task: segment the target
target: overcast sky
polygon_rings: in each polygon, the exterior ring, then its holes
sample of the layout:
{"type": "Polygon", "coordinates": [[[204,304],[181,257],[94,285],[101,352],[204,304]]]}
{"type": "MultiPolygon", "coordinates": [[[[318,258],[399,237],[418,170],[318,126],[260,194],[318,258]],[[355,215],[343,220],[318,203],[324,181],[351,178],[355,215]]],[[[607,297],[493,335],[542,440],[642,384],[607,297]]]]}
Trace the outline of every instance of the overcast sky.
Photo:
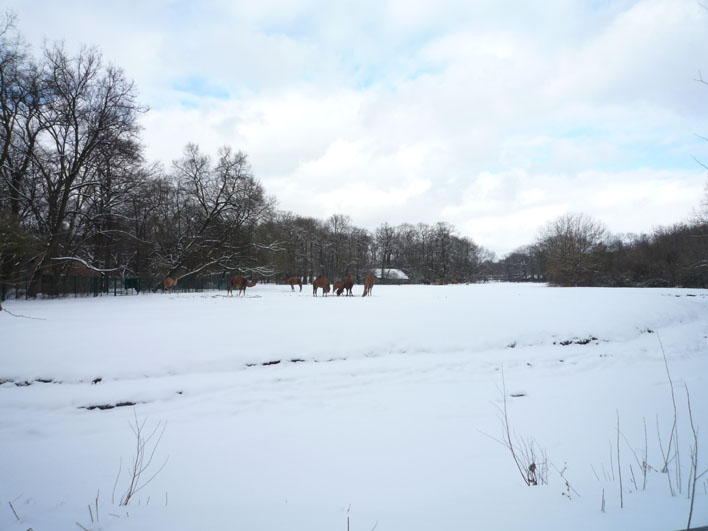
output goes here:
{"type": "Polygon", "coordinates": [[[20,32],[38,48],[44,40],[63,40],[71,51],[81,43],[98,46],[105,59],[123,68],[150,110],[142,119],[147,158],[169,165],[191,141],[213,155],[224,144],[247,152],[255,175],[284,210],[324,219],[335,213],[349,215],[355,225],[372,230],[385,221],[391,224],[445,221],[500,256],[534,240],[543,224],[567,212],[583,212],[605,223],[613,233],[650,232],[653,227],[685,220],[698,205],[708,178],[693,156],[708,164],[708,126],[708,86],[695,82],[702,70],[708,80],[708,12],[695,0],[471,1],[359,0],[355,2],[251,0],[172,1],[6,0],[5,5],[17,13],[20,32]]]}

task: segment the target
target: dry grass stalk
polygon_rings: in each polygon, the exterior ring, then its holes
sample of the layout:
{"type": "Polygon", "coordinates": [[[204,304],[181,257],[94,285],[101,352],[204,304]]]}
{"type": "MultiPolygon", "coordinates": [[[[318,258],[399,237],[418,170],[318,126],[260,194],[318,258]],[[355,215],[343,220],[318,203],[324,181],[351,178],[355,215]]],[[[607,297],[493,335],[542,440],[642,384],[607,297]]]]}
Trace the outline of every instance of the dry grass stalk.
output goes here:
{"type": "Polygon", "coordinates": [[[507,395],[503,367],[502,368],[502,391],[503,403],[501,407],[495,404],[499,414],[500,421],[502,425],[502,438],[498,439],[485,434],[508,449],[517,468],[524,482],[528,486],[544,484],[548,484],[548,460],[545,452],[532,437],[525,439],[516,434],[512,437],[507,405],[507,395]]]}
{"type": "MultiPolygon", "coordinates": [[[[136,447],[130,471],[130,479],[128,487],[122,496],[119,505],[125,506],[129,504],[134,495],[146,486],[159,474],[166,464],[169,457],[165,459],[161,466],[147,479],[143,478],[151,467],[157,449],[166,428],[166,424],[158,422],[152,432],[146,435],[145,428],[147,419],[143,420],[141,424],[138,420],[136,413],[134,419],[134,424],[131,424],[131,428],[135,436],[136,447]]],[[[119,478],[122,464],[114,485],[114,490],[119,478]]]]}
{"type": "Polygon", "coordinates": [[[10,501],[8,501],[8,503],[14,515],[19,522],[20,520],[20,518],[17,513],[14,507],[10,501]]]}
{"type": "Polygon", "coordinates": [[[617,410],[617,455],[618,469],[620,492],[620,507],[623,508],[623,486],[621,470],[620,451],[619,445],[620,439],[620,427],[619,414],[617,410]]]}
{"type": "Polygon", "coordinates": [[[691,451],[691,467],[689,475],[690,505],[687,527],[687,531],[690,528],[693,512],[695,496],[696,484],[699,479],[708,472],[708,468],[699,474],[698,471],[698,441],[697,430],[693,422],[692,409],[690,400],[690,396],[687,385],[685,387],[686,391],[689,419],[693,437],[693,445],[691,451]]]}

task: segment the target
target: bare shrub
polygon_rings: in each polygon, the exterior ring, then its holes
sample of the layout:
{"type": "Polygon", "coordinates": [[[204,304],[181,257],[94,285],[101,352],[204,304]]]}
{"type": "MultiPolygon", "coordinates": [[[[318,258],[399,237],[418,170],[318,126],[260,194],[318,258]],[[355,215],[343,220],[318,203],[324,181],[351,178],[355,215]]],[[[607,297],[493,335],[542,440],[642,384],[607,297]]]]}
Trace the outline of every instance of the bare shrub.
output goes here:
{"type": "MultiPolygon", "coordinates": [[[[161,471],[167,463],[169,455],[164,461],[154,472],[150,470],[158,447],[167,425],[159,420],[149,434],[146,428],[147,418],[140,422],[135,412],[134,422],[129,425],[135,436],[136,447],[129,471],[129,481],[128,486],[120,499],[119,505],[127,506],[134,495],[150,483],[161,471]]],[[[115,490],[121,474],[122,466],[122,461],[114,484],[113,495],[115,500],[115,490]]]]}
{"type": "Polygon", "coordinates": [[[690,506],[687,527],[687,529],[690,529],[693,512],[695,496],[696,484],[699,479],[708,472],[708,469],[698,474],[698,438],[697,429],[694,424],[690,399],[690,395],[687,386],[685,386],[690,425],[693,439],[690,456],[691,460],[689,475],[689,488],[690,506]]]}
{"type": "Polygon", "coordinates": [[[524,482],[528,486],[548,484],[548,461],[545,450],[541,447],[533,437],[523,437],[514,433],[512,437],[507,405],[507,395],[503,370],[502,367],[502,393],[503,403],[501,407],[495,404],[499,414],[499,418],[502,426],[502,438],[489,437],[503,445],[509,451],[516,466],[524,482]]]}

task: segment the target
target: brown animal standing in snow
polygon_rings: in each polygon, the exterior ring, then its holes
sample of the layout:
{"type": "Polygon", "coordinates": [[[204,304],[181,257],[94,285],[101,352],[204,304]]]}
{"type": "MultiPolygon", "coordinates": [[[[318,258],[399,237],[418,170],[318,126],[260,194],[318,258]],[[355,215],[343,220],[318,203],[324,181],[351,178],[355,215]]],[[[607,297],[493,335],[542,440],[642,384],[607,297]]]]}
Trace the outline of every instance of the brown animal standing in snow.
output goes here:
{"type": "Polygon", "coordinates": [[[352,275],[347,275],[344,280],[344,287],[346,291],[346,295],[349,296],[353,296],[352,290],[354,283],[354,279],[350,276],[352,275]]]}
{"type": "Polygon", "coordinates": [[[161,284],[154,288],[152,292],[157,292],[157,289],[162,289],[163,293],[166,291],[172,292],[174,288],[177,284],[177,279],[168,276],[162,280],[161,284]]]}
{"type": "Polygon", "coordinates": [[[365,282],[363,297],[368,296],[366,295],[371,295],[372,290],[375,283],[375,277],[372,273],[366,277],[365,282]]]}
{"type": "Polygon", "coordinates": [[[248,282],[242,275],[236,275],[230,279],[228,288],[227,289],[227,295],[233,295],[233,288],[238,288],[238,296],[245,295],[246,288],[250,287],[254,287],[257,283],[257,281],[248,282]]]}
{"type": "Polygon", "coordinates": [[[344,283],[339,281],[334,283],[332,287],[332,291],[338,296],[340,296],[344,290],[344,283]]]}
{"type": "Polygon", "coordinates": [[[323,276],[319,276],[313,283],[313,295],[317,297],[317,292],[318,288],[322,288],[323,296],[325,296],[329,293],[330,289],[330,284],[328,279],[323,276]]]}
{"type": "Polygon", "coordinates": [[[300,291],[301,293],[302,289],[302,285],[301,278],[299,277],[292,277],[287,279],[283,276],[283,280],[285,284],[289,284],[291,286],[291,290],[294,291],[294,285],[299,285],[300,291]]]}

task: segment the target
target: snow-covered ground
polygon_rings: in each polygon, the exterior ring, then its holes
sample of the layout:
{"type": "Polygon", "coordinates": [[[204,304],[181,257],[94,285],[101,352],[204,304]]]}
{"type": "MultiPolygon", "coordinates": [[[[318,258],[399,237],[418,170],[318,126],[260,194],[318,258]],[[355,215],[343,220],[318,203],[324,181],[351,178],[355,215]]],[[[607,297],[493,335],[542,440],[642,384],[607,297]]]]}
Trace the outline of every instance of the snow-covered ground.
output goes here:
{"type": "MultiPolygon", "coordinates": [[[[699,438],[699,474],[708,466],[708,291],[675,289],[558,289],[539,285],[491,284],[463,286],[375,286],[372,298],[344,297],[314,298],[308,285],[301,293],[284,286],[255,286],[242,299],[217,292],[5,302],[0,318],[0,434],[0,530],[96,530],[315,530],[388,531],[487,529],[664,530],[685,529],[689,510],[688,491],[692,442],[686,388],[699,438]],[[502,439],[503,373],[511,431],[520,438],[535,440],[548,458],[548,485],[527,487],[502,439]],[[130,428],[136,417],[147,434],[166,425],[144,480],[165,466],[125,507],[117,504],[127,487],[137,439],[130,428]],[[664,474],[659,438],[666,451],[674,416],[662,344],[674,386],[678,415],[678,456],[664,474]],[[645,447],[650,467],[645,488],[641,468],[645,447]],[[85,409],[129,402],[137,405],[106,409],[85,409]]],[[[708,472],[697,483],[692,526],[708,525],[708,472]]]]}

